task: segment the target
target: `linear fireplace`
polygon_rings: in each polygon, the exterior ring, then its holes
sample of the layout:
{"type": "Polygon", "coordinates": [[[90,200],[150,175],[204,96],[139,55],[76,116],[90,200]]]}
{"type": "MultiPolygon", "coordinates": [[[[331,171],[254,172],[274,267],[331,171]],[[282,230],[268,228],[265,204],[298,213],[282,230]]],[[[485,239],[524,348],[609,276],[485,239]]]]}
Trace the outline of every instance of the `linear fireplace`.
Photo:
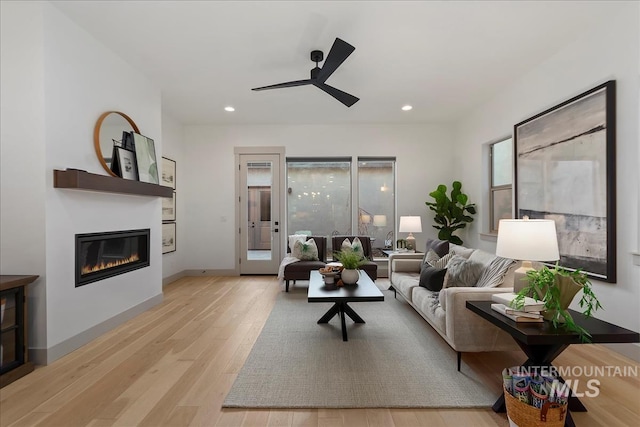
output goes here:
{"type": "Polygon", "coordinates": [[[150,229],[133,230],[85,234],[76,234],[76,287],[125,273],[130,271],[149,266],[150,229]]]}

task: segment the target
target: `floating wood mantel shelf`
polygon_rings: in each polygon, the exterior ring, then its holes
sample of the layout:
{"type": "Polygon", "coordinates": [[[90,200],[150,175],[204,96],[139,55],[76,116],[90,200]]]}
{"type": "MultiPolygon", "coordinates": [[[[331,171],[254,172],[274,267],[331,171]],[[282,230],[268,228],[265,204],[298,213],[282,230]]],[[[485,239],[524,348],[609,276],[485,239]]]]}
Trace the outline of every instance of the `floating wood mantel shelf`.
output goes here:
{"type": "Polygon", "coordinates": [[[54,188],[62,188],[83,190],[148,196],[171,197],[173,192],[173,188],[164,186],[136,181],[115,177],[90,173],[80,170],[69,169],[65,170],[54,170],[54,188]]]}

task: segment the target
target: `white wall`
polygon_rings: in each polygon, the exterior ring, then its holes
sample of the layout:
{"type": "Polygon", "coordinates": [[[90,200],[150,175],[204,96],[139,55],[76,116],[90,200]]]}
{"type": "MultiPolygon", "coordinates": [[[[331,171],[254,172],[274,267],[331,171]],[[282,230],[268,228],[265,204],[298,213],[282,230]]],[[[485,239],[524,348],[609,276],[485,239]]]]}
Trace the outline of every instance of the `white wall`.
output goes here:
{"type": "MultiPolygon", "coordinates": [[[[456,164],[466,164],[462,177],[472,199],[484,201],[483,189],[488,179],[484,162],[468,161],[481,156],[483,144],[512,132],[513,125],[610,79],[617,80],[617,143],[616,163],[617,185],[617,264],[618,280],[616,284],[593,281],[595,292],[606,310],[596,312],[596,317],[638,331],[640,327],[640,267],[634,265],[632,253],[640,247],[638,224],[640,192],[638,126],[639,111],[638,86],[639,55],[640,49],[638,3],[632,2],[619,6],[624,10],[616,19],[607,21],[550,58],[517,81],[507,86],[490,101],[480,106],[462,122],[457,135],[456,164]]],[[[494,251],[496,244],[479,239],[478,233],[488,231],[488,217],[482,216],[473,225],[468,235],[471,245],[494,251]]]]}
{"type": "Polygon", "coordinates": [[[182,191],[186,186],[182,178],[184,172],[187,168],[184,158],[184,130],[182,125],[170,116],[163,113],[162,122],[163,156],[175,161],[176,163],[176,233],[176,251],[162,255],[163,267],[162,278],[168,278],[174,276],[185,270],[184,264],[185,246],[183,236],[185,236],[187,226],[186,217],[186,211],[187,205],[182,191]]]}
{"type": "Polygon", "coordinates": [[[29,286],[29,315],[30,344],[38,346],[46,346],[45,239],[45,184],[44,113],[43,16],[40,4],[29,2],[0,2],[0,40],[1,44],[0,73],[2,92],[1,101],[0,136],[0,275],[27,274],[41,276],[36,282],[29,286]]]}
{"type": "Polygon", "coordinates": [[[287,156],[395,156],[397,160],[398,215],[422,215],[424,232],[416,235],[417,247],[423,247],[428,237],[435,237],[435,230],[430,227],[432,217],[424,203],[429,200],[428,193],[441,183],[449,182],[452,168],[451,133],[447,126],[435,125],[382,125],[324,126],[318,125],[274,126],[185,126],[185,162],[190,167],[183,169],[181,177],[186,186],[186,190],[180,190],[188,206],[186,217],[188,224],[186,242],[183,247],[186,252],[185,269],[235,269],[234,249],[237,226],[235,222],[235,195],[234,182],[237,167],[234,163],[234,146],[284,146],[287,156]]]}
{"type": "Polygon", "coordinates": [[[108,323],[123,313],[162,297],[161,217],[160,198],[69,190],[53,188],[53,170],[70,167],[106,175],[95,155],[92,138],[94,124],[101,113],[108,110],[120,110],[132,117],[142,133],[154,139],[158,156],[162,153],[160,93],[146,78],[86,33],[49,3],[2,3],[2,101],[3,105],[2,158],[2,251],[2,273],[30,273],[23,259],[33,248],[35,274],[42,274],[41,285],[46,290],[36,293],[29,305],[30,314],[38,316],[34,321],[30,346],[38,358],[37,362],[48,362],[82,344],[77,338],[93,328],[108,323]],[[75,289],[74,281],[75,233],[151,228],[150,266],[75,289]],[[5,49],[17,63],[5,62],[5,49]],[[12,246],[16,255],[5,256],[12,246]],[[11,179],[5,179],[5,173],[12,173],[11,179]]]}

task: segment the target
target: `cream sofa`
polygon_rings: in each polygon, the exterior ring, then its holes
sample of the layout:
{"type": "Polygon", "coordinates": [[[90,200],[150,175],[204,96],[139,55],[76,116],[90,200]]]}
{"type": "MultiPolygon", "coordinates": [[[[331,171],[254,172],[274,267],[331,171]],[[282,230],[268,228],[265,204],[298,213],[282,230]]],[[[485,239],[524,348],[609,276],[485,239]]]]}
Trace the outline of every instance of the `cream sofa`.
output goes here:
{"type": "MultiPolygon", "coordinates": [[[[520,349],[511,336],[466,308],[466,301],[491,300],[491,294],[513,291],[513,272],[519,265],[514,263],[497,287],[487,288],[465,287],[452,287],[443,289],[438,293],[419,286],[420,272],[424,254],[409,253],[389,255],[389,278],[393,290],[401,295],[445,340],[457,353],[458,370],[460,370],[462,352],[507,351],[520,349]]],[[[481,262],[486,266],[496,255],[476,249],[466,249],[471,253],[468,258],[481,262]]]]}

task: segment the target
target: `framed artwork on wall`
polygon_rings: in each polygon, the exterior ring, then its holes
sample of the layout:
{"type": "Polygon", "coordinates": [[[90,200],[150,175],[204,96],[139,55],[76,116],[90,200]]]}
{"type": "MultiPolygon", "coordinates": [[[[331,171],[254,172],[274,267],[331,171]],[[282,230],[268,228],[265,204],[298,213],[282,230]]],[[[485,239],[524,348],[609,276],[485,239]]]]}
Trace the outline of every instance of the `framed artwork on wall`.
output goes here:
{"type": "Polygon", "coordinates": [[[515,210],[517,219],[527,216],[533,219],[555,219],[560,253],[559,264],[568,269],[580,269],[593,278],[614,283],[616,279],[616,240],[615,217],[616,213],[615,178],[615,81],[608,81],[514,126],[515,188],[515,210]]]}
{"type": "Polygon", "coordinates": [[[161,185],[170,187],[176,190],[176,161],[163,157],[162,158],[162,168],[161,185]]]}
{"type": "Polygon", "coordinates": [[[170,223],[162,223],[162,253],[164,254],[176,251],[176,222],[170,223]]]}
{"type": "Polygon", "coordinates": [[[159,184],[157,160],[156,159],[155,147],[153,139],[147,137],[134,132],[133,134],[136,157],[139,179],[142,182],[155,184],[159,184]]]}
{"type": "Polygon", "coordinates": [[[176,221],[176,192],[174,191],[171,197],[162,198],[162,221],[176,221]]]}

